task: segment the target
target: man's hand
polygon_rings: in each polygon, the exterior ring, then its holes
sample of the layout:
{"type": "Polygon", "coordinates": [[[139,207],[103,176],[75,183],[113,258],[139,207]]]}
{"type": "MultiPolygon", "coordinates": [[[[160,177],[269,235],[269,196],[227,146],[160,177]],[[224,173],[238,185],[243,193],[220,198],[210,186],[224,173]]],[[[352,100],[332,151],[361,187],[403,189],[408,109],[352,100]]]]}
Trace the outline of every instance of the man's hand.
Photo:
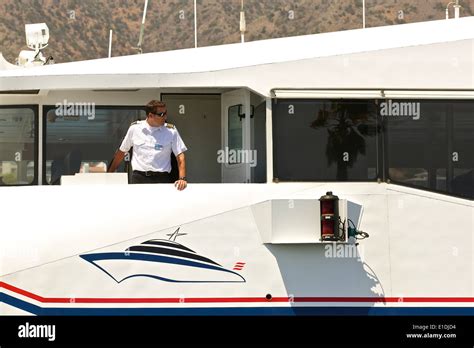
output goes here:
{"type": "Polygon", "coordinates": [[[180,191],[185,189],[187,186],[187,184],[186,180],[178,179],[180,180],[175,181],[175,183],[174,184],[177,189],[178,190],[180,191]]]}

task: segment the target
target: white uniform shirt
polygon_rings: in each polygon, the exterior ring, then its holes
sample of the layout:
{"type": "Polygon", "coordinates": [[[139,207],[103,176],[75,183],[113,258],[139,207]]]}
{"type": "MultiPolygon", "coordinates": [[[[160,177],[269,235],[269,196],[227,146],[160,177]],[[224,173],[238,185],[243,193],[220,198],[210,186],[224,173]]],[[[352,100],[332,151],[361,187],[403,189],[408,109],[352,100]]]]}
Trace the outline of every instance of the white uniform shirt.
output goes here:
{"type": "Polygon", "coordinates": [[[169,127],[166,122],[164,126],[158,127],[151,127],[146,120],[143,120],[131,125],[119,149],[123,152],[128,152],[133,145],[132,170],[145,171],[171,172],[171,150],[177,156],[181,153],[187,150],[187,149],[178,132],[174,126],[169,127]]]}

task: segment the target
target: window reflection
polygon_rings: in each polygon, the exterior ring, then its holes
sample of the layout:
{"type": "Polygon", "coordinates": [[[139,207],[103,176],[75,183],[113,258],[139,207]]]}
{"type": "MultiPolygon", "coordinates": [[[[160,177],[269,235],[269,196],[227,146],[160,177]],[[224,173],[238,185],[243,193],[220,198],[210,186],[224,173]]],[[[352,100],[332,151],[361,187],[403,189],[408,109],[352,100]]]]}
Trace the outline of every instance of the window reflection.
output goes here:
{"type": "Polygon", "coordinates": [[[282,181],[368,181],[378,178],[389,179],[395,183],[474,199],[474,101],[438,100],[280,100],[273,101],[273,115],[274,169],[275,177],[282,181]]]}
{"type": "Polygon", "coordinates": [[[401,183],[409,184],[417,186],[428,187],[428,171],[423,168],[389,168],[389,177],[394,181],[401,183]]]}
{"type": "Polygon", "coordinates": [[[35,179],[35,160],[36,144],[35,113],[33,109],[24,107],[2,107],[0,110],[0,185],[23,185],[32,184],[35,179]]]}
{"type": "MultiPolygon", "coordinates": [[[[61,175],[73,175],[77,173],[96,173],[105,172],[128,129],[131,123],[137,120],[146,118],[145,113],[141,107],[96,107],[94,118],[82,117],[58,117],[54,107],[47,107],[45,111],[47,120],[46,127],[46,182],[53,185],[60,184],[61,175]]],[[[125,172],[125,162],[116,171],[125,172]]]]}
{"type": "Polygon", "coordinates": [[[448,142],[450,146],[448,155],[450,160],[450,166],[448,167],[449,191],[457,195],[474,198],[474,101],[452,102],[452,133],[448,142]]]}
{"type": "MultiPolygon", "coordinates": [[[[409,117],[388,117],[384,118],[387,142],[388,177],[394,182],[441,192],[445,192],[464,197],[474,198],[474,180],[473,176],[474,158],[472,151],[474,147],[474,103],[467,101],[453,101],[411,100],[420,104],[420,117],[416,119],[409,117]]],[[[406,102],[399,99],[400,103],[406,102]]]]}
{"type": "Polygon", "coordinates": [[[375,101],[341,100],[278,100],[274,106],[275,176],[280,180],[323,181],[374,180],[377,176],[377,143],[378,139],[377,110],[375,101]]]}

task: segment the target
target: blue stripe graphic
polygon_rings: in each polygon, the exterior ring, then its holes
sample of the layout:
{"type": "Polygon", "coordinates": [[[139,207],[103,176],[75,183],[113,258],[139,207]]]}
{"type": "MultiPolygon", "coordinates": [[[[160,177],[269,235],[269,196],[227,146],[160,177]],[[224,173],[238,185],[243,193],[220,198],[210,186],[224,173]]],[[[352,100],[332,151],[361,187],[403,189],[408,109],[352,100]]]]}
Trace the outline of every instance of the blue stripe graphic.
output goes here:
{"type": "Polygon", "coordinates": [[[474,307],[408,307],[393,308],[385,307],[283,307],[254,307],[206,308],[94,308],[63,308],[59,307],[51,308],[46,308],[40,307],[6,294],[0,292],[0,301],[17,308],[36,315],[44,315],[55,316],[59,315],[84,316],[92,315],[103,316],[144,316],[148,315],[153,316],[309,316],[314,315],[333,316],[445,316],[474,316],[474,307]]]}

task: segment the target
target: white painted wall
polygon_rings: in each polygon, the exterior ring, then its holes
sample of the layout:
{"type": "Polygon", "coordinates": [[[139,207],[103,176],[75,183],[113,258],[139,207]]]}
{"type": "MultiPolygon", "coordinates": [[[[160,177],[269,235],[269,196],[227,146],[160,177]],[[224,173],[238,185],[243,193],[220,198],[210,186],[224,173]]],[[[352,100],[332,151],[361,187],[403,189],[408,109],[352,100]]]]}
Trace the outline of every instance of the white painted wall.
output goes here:
{"type": "Polygon", "coordinates": [[[0,243],[2,249],[0,266],[1,280],[43,296],[124,297],[155,296],[158,285],[162,297],[181,295],[189,297],[214,296],[264,296],[267,292],[277,296],[320,296],[473,297],[473,266],[472,262],[473,202],[388,184],[364,183],[320,183],[288,184],[262,185],[209,185],[191,184],[184,192],[178,192],[170,185],[129,185],[3,188],[0,209],[3,213],[0,243]],[[279,245],[263,244],[250,205],[268,199],[317,199],[330,189],[340,197],[359,204],[364,208],[360,228],[370,234],[369,238],[360,242],[359,249],[362,262],[354,258],[329,258],[323,245],[279,245]],[[231,269],[236,261],[247,262],[242,274],[247,283],[214,285],[165,283],[150,279],[130,279],[118,285],[107,276],[81,259],[76,255],[101,250],[120,251],[131,245],[153,238],[165,238],[177,225],[187,235],[180,237],[179,242],[231,269]]]}
{"type": "Polygon", "coordinates": [[[162,100],[167,103],[168,113],[168,122],[175,124],[182,138],[188,149],[185,153],[186,158],[187,178],[190,183],[221,183],[221,166],[217,161],[217,152],[221,147],[221,95],[170,95],[166,94],[162,96],[162,100]]]}

